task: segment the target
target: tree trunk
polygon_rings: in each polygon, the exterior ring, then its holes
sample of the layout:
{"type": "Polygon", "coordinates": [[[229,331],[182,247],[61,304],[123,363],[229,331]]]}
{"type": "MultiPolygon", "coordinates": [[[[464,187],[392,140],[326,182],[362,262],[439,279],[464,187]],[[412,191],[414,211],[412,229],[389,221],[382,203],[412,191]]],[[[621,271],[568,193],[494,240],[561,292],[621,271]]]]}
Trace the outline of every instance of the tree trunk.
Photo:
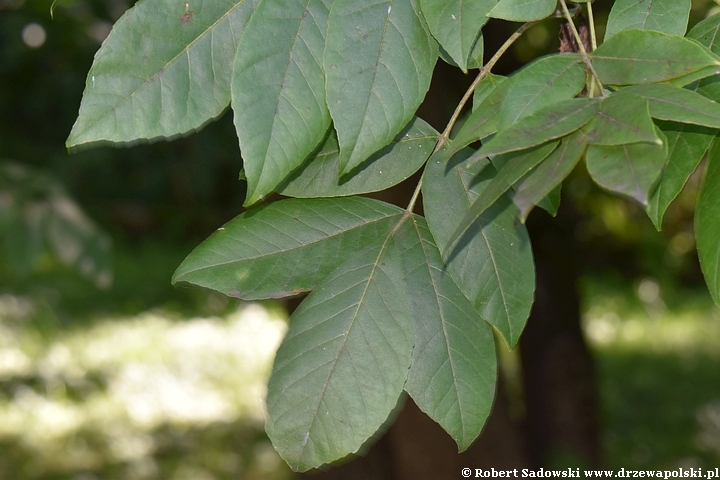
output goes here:
{"type": "Polygon", "coordinates": [[[602,466],[602,457],[599,442],[599,404],[593,360],[587,348],[581,329],[578,287],[578,254],[574,234],[577,218],[569,202],[565,201],[555,220],[540,209],[531,216],[528,226],[532,241],[537,277],[536,295],[530,319],[520,341],[525,399],[527,432],[534,464],[544,466],[563,464],[602,466]]]}

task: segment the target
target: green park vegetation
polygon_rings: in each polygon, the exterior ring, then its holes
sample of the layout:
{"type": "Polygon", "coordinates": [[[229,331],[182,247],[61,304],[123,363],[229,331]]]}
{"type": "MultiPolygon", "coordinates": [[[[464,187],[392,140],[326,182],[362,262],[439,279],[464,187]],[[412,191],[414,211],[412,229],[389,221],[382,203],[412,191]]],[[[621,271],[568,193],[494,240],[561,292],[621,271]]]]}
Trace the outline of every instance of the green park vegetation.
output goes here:
{"type": "Polygon", "coordinates": [[[719,18],[708,1],[659,1],[671,14],[644,8],[639,1],[596,2],[586,50],[575,26],[593,2],[499,0],[295,1],[174,2],[142,0],[133,7],[120,0],[0,1],[0,406],[0,480],[260,480],[281,479],[346,458],[383,432],[399,401],[410,397],[465,450],[479,437],[494,402],[497,371],[506,377],[515,410],[523,410],[516,347],[535,298],[535,268],[525,221],[535,207],[557,214],[561,197],[581,218],[573,235],[584,254],[580,287],[583,331],[595,357],[601,406],[601,441],[609,468],[714,467],[720,465],[720,319],[720,259],[717,193],[720,189],[719,18]],[[481,72],[460,103],[447,107],[456,114],[438,131],[416,115],[438,61],[481,72]],[[416,173],[409,200],[399,206],[360,196],[393,187],[416,173]],[[483,58],[484,31],[514,22],[496,56],[483,58]],[[460,29],[450,28],[448,6],[473,8],[460,29]],[[559,22],[566,22],[572,52],[555,53],[559,22]],[[281,298],[309,294],[288,318],[281,298]],[[490,69],[513,57],[503,76],[490,69]],[[377,36],[379,25],[391,25],[391,34],[377,36]]]}

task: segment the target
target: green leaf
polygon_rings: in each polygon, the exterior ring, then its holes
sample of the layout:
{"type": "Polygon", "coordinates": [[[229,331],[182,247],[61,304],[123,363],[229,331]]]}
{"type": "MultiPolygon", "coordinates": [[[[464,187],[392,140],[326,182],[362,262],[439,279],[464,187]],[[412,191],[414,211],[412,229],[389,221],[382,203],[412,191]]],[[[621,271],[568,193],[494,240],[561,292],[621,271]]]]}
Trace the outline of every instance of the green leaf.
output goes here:
{"type": "Polygon", "coordinates": [[[652,84],[648,85],[640,85],[622,90],[639,95],[648,100],[651,116],[658,119],[698,125],[716,128],[720,128],[720,104],[694,91],[661,84],[652,84]]]}
{"type": "MultiPolygon", "coordinates": [[[[714,54],[720,54],[720,15],[713,15],[700,22],[691,29],[687,36],[699,42],[710,49],[714,54]]],[[[719,69],[716,68],[713,75],[701,80],[698,90],[699,93],[715,101],[720,101],[720,79],[717,74],[719,69]]]]}
{"type": "Polygon", "coordinates": [[[656,134],[656,130],[649,111],[648,101],[641,96],[628,93],[623,90],[603,99],[595,117],[583,127],[582,131],[587,135],[587,139],[590,144],[609,146],[633,143],[644,142],[659,144],[661,140],[656,134]]]}
{"type": "MultiPolygon", "coordinates": [[[[562,139],[561,145],[520,181],[515,186],[515,193],[511,196],[520,213],[521,219],[524,223],[531,210],[556,189],[569,174],[584,154],[588,141],[587,137],[581,132],[576,132],[562,139]]],[[[558,199],[559,204],[559,191],[558,199]]]]}
{"type": "Polygon", "coordinates": [[[251,205],[273,191],[290,172],[302,164],[304,160],[323,140],[331,123],[325,97],[325,79],[322,63],[330,0],[263,0],[249,21],[238,48],[232,81],[232,106],[248,183],[246,205],[251,205]]]}
{"type": "Polygon", "coordinates": [[[600,79],[603,83],[611,85],[628,85],[661,82],[689,75],[705,68],[720,66],[720,59],[701,45],[690,39],[648,30],[623,30],[614,35],[591,54],[591,60],[600,79]]]}
{"type": "Polygon", "coordinates": [[[698,197],[694,220],[696,241],[700,265],[711,294],[716,304],[720,305],[720,244],[718,240],[720,236],[720,142],[716,137],[709,150],[706,170],[698,197]]]}
{"type": "Polygon", "coordinates": [[[567,135],[581,128],[595,116],[600,106],[600,99],[577,98],[557,103],[543,108],[523,118],[516,123],[501,131],[472,156],[473,160],[527,149],[567,135]]]}
{"type": "MultiPolygon", "coordinates": [[[[600,146],[590,145],[587,150],[586,158],[588,171],[597,184],[609,190],[630,196],[646,207],[649,198],[661,174],[668,155],[667,139],[661,145],[646,143],[612,146],[600,146]]],[[[664,137],[663,133],[658,129],[658,135],[664,137]]]]}
{"type": "MultiPolygon", "coordinates": [[[[440,249],[445,251],[454,243],[453,234],[474,205],[484,196],[492,198],[490,205],[471,220],[468,233],[447,262],[447,268],[465,294],[486,320],[496,327],[510,347],[516,345],[528,317],[533,300],[535,278],[532,254],[525,226],[516,222],[516,212],[507,197],[498,192],[495,168],[486,160],[469,165],[467,159],[472,151],[468,148],[458,153],[448,166],[432,157],[426,168],[423,190],[424,209],[428,223],[440,249]]],[[[542,156],[550,148],[546,147],[535,158],[542,156]]]]}
{"type": "Polygon", "coordinates": [[[389,143],[411,120],[429,87],[433,67],[437,59],[437,44],[429,32],[415,0],[383,0],[335,0],[330,11],[326,47],[324,57],[324,67],[327,77],[327,101],[339,139],[341,174],[349,173],[372,154],[389,143]]]}
{"type": "MultiPolygon", "coordinates": [[[[466,64],[466,69],[477,69],[482,68],[483,64],[484,50],[484,38],[482,32],[477,38],[469,54],[466,64]]],[[[439,55],[441,59],[450,65],[460,68],[447,51],[441,46],[439,48],[439,55]]]]}
{"type": "Polygon", "coordinates": [[[475,92],[474,106],[473,110],[454,136],[450,140],[447,145],[447,150],[448,157],[470,144],[497,132],[499,117],[505,99],[511,83],[505,77],[497,76],[490,74],[481,81],[475,92]]]}
{"type": "Polygon", "coordinates": [[[575,54],[555,54],[542,57],[521,70],[514,75],[501,109],[498,130],[501,130],[543,107],[573,98],[584,89],[586,78],[586,72],[580,56],[575,54]]]}
{"type": "Polygon", "coordinates": [[[372,156],[345,177],[339,180],[339,147],[334,132],[330,134],[318,152],[306,160],[305,164],[286,181],[278,190],[279,194],[301,198],[345,196],[384,190],[408,178],[422,166],[432,152],[439,135],[433,128],[417,116],[391,143],[372,156]]]}
{"type": "Polygon", "coordinates": [[[258,0],[242,0],[226,2],[192,0],[186,3],[173,0],[141,0],[118,20],[97,54],[88,75],[78,118],[67,140],[68,148],[96,142],[127,142],[177,136],[200,129],[207,122],[220,115],[230,102],[230,83],[237,42],[258,0]]]}
{"type": "Polygon", "coordinates": [[[720,67],[714,65],[699,70],[687,75],[668,80],[664,82],[665,84],[677,87],[685,87],[690,85],[699,80],[707,81],[708,77],[715,78],[720,72],[720,67]]]}
{"type": "Polygon", "coordinates": [[[487,14],[497,2],[496,0],[420,0],[423,15],[426,20],[431,33],[456,64],[466,73],[468,68],[468,60],[480,36],[481,27],[488,21],[487,14]]]}
{"type": "Polygon", "coordinates": [[[687,37],[697,40],[703,45],[709,48],[712,52],[717,54],[720,53],[720,31],[720,15],[717,14],[706,18],[698,23],[688,32],[687,37]]]}
{"type": "Polygon", "coordinates": [[[490,94],[497,95],[492,104],[502,103],[508,90],[505,90],[496,92],[497,87],[508,79],[507,77],[490,73],[488,73],[476,87],[473,93],[473,100],[472,111],[476,110],[490,94]]]}
{"type": "Polygon", "coordinates": [[[376,241],[378,231],[386,231],[389,225],[397,223],[402,211],[398,208],[373,200],[353,197],[337,199],[284,200],[247,211],[226,224],[197,247],[178,268],[173,277],[173,283],[188,283],[215,290],[230,296],[248,300],[292,296],[312,289],[346,260],[348,251],[355,251],[376,241]]]}
{"type": "Polygon", "coordinates": [[[715,130],[692,125],[662,122],[659,126],[667,138],[668,144],[668,157],[659,183],[648,201],[647,213],[657,229],[661,229],[664,214],[670,204],[680,192],[690,176],[695,170],[708,149],[715,134],[715,130]]]}
{"type": "Polygon", "coordinates": [[[290,318],[288,332],[277,352],[273,369],[268,385],[266,430],[276,450],[295,471],[305,471],[339,459],[357,451],[386,421],[398,402],[406,381],[414,344],[413,325],[400,250],[388,230],[378,233],[387,240],[378,248],[368,248],[341,266],[326,279],[303,301],[290,318]]]}
{"type": "MultiPolygon", "coordinates": [[[[537,206],[547,211],[551,216],[555,217],[558,211],[561,201],[562,184],[558,184],[553,190],[549,192],[547,196],[538,201],[537,206]]],[[[523,222],[527,219],[524,217],[523,222]]],[[[517,202],[515,206],[518,206],[517,202]]]]}
{"type": "Polygon", "coordinates": [[[610,12],[607,23],[605,36],[606,40],[620,31],[629,29],[652,30],[674,35],[685,36],[692,2],[688,0],[616,0],[610,12]]]}
{"type": "Polygon", "coordinates": [[[419,407],[442,426],[457,441],[460,451],[467,449],[478,436],[491,410],[495,389],[497,370],[494,337],[491,329],[469,302],[445,268],[439,252],[423,217],[413,216],[411,221],[405,221],[394,237],[400,247],[405,249],[401,254],[405,264],[405,271],[411,293],[411,308],[414,323],[415,343],[412,362],[405,388],[419,407]]]}
{"type": "Polygon", "coordinates": [[[526,22],[544,19],[549,16],[555,11],[557,0],[500,0],[496,6],[488,14],[489,17],[518,22],[526,22]]]}

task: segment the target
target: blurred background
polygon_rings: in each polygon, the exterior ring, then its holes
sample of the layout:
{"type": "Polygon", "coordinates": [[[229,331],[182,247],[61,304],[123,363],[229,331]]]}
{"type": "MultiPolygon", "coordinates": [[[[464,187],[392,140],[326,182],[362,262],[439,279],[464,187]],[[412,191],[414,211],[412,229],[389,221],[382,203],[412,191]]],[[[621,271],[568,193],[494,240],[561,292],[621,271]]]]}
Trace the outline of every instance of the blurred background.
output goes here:
{"type": "MultiPolygon", "coordinates": [[[[245,187],[237,178],[242,162],[230,114],[193,135],[170,142],[124,148],[103,147],[68,155],[63,145],[77,114],[86,77],[94,55],[113,24],[133,2],[122,0],[60,0],[53,6],[45,0],[0,0],[0,480],[293,479],[263,432],[263,391],[274,353],[286,329],[287,308],[281,303],[249,304],[204,291],[172,288],[171,275],[190,250],[220,225],[240,213],[245,187]]],[[[701,176],[696,175],[667,213],[663,231],[658,234],[637,203],[601,192],[579,167],[564,185],[563,209],[555,220],[535,211],[529,222],[542,283],[562,297],[541,290],[525,338],[518,351],[501,353],[501,382],[496,415],[483,436],[486,444],[461,466],[520,466],[605,466],[616,469],[720,467],[720,312],[710,300],[698,266],[692,229],[693,204],[701,176]],[[557,332],[568,332],[571,353],[563,364],[534,361],[532,354],[553,347],[557,332]],[[486,457],[499,431],[515,432],[502,456],[486,457]],[[559,419],[558,426],[536,421],[538,415],[559,419]],[[562,262],[571,263],[567,275],[555,278],[562,262]],[[567,394],[552,394],[554,382],[565,386],[567,394]],[[542,378],[542,388],[533,387],[533,380],[542,378]],[[557,325],[546,318],[566,318],[557,325]]],[[[371,466],[349,463],[316,478],[414,478],[403,464],[414,455],[402,452],[409,432],[404,412],[389,433],[363,461],[371,466]]],[[[421,116],[442,128],[471,78],[440,66],[421,116]]],[[[530,29],[496,70],[501,74],[558,47],[558,22],[550,19],[530,29]]],[[[517,26],[495,21],[488,26],[485,46],[490,55],[517,26]]],[[[691,25],[718,9],[713,1],[693,1],[691,25]]],[[[600,37],[611,1],[594,2],[600,37]]]]}

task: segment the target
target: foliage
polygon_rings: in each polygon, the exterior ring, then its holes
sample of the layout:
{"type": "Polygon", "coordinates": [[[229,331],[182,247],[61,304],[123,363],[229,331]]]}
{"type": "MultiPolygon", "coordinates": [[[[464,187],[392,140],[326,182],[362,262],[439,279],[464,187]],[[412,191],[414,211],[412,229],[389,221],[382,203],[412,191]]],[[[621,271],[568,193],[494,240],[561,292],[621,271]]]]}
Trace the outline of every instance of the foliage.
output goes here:
{"type": "Polygon", "coordinates": [[[112,282],[112,271],[110,259],[111,239],[93,223],[67,194],[61,184],[49,175],[17,162],[4,161],[0,166],[0,241],[3,247],[0,253],[8,259],[16,271],[23,275],[29,274],[44,257],[52,257],[89,278],[100,288],[108,288],[112,282]]]}
{"type": "Polygon", "coordinates": [[[79,116],[66,144],[74,149],[102,142],[122,143],[188,134],[232,107],[243,160],[249,210],[219,229],[180,265],[172,281],[210,288],[243,299],[276,298],[311,292],[292,316],[288,333],[279,349],[269,384],[267,430],[275,447],[293,469],[304,471],[355,453],[387,423],[405,391],[465,449],[479,434],[492,404],[496,371],[493,325],[511,348],[517,343],[532,304],[535,279],[528,237],[523,222],[535,204],[555,212],[561,182],[583,158],[594,181],[606,189],[636,199],[659,228],[665,211],[708,150],[708,168],[695,212],[699,255],[712,295],[720,302],[720,247],[716,244],[719,188],[716,129],[720,127],[720,93],[717,88],[720,16],[707,18],[684,36],[691,1],[657,0],[649,10],[642,0],[617,1],[608,19],[606,41],[595,49],[594,25],[590,25],[591,46],[585,47],[574,22],[581,7],[592,17],[591,2],[575,2],[571,13],[564,0],[437,1],[433,0],[239,0],[232,2],[141,0],[118,21],[90,68],[79,116]],[[552,16],[564,17],[574,35],[564,40],[577,51],[543,56],[506,79],[489,73],[497,60],[532,23],[525,24],[483,65],[478,56],[486,17],[533,22],[552,16]],[[466,70],[481,64],[480,72],[444,131],[438,134],[414,115],[425,95],[438,56],[466,70]],[[406,209],[352,195],[384,189],[403,180],[424,164],[423,175],[406,209]],[[474,93],[475,108],[455,133],[460,110],[474,93]],[[273,192],[303,197],[261,204],[273,192]],[[421,191],[426,219],[413,213],[421,191]]]}

